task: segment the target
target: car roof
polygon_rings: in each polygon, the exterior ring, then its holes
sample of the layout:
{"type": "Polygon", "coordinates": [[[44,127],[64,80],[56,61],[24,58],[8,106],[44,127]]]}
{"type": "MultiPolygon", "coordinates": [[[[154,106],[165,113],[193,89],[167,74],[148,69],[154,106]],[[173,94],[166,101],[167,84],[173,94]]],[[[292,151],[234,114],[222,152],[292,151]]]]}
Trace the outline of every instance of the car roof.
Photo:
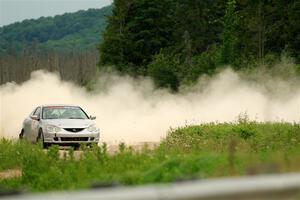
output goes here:
{"type": "Polygon", "coordinates": [[[42,107],[48,107],[61,106],[75,107],[80,107],[80,106],[68,104],[46,104],[44,105],[39,106],[42,107]]]}

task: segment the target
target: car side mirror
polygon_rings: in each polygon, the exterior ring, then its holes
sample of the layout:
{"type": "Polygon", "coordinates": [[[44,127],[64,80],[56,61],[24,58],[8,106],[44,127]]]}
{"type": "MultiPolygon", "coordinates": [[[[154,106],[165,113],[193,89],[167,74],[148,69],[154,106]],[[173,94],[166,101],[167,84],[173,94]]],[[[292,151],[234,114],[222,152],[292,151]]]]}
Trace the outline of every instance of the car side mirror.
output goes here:
{"type": "Polygon", "coordinates": [[[95,120],[96,118],[96,116],[92,116],[91,114],[90,118],[91,120],[95,120]]]}
{"type": "Polygon", "coordinates": [[[37,115],[33,115],[32,114],[31,119],[39,121],[37,120],[39,120],[39,116],[37,115]]]}

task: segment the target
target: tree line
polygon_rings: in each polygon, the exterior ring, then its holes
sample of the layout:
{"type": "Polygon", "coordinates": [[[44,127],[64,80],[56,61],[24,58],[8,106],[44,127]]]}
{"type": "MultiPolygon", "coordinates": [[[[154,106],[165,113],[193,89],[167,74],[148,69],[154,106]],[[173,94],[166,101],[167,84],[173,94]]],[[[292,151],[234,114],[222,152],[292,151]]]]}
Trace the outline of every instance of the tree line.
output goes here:
{"type": "Polygon", "coordinates": [[[9,54],[4,56],[0,56],[0,67],[1,71],[0,78],[0,85],[8,82],[12,82],[21,83],[29,79],[32,71],[39,70],[45,70],[58,73],[63,80],[72,81],[80,85],[84,86],[88,89],[92,89],[91,81],[95,76],[97,72],[98,52],[96,51],[71,52],[62,54],[54,51],[43,54],[38,53],[35,49],[27,48],[20,53],[16,54],[9,54]]]}
{"type": "Polygon", "coordinates": [[[158,87],[167,87],[176,92],[181,84],[194,84],[201,74],[212,75],[225,65],[231,65],[235,70],[256,68],[262,66],[272,67],[280,58],[282,54],[292,57],[298,65],[300,70],[300,0],[230,0],[226,1],[218,0],[124,0],[114,0],[113,5],[105,8],[78,12],[50,18],[43,17],[37,20],[27,20],[0,28],[0,54],[1,84],[8,81],[23,82],[29,78],[31,71],[38,69],[46,69],[50,71],[56,71],[66,80],[72,80],[79,84],[88,85],[96,71],[97,62],[100,70],[106,69],[136,76],[151,76],[158,87]],[[98,54],[95,47],[102,37],[98,54]],[[105,31],[101,34],[100,29],[105,31]]]}
{"type": "Polygon", "coordinates": [[[112,14],[107,20],[108,24],[106,30],[102,35],[103,39],[99,47],[100,53],[99,68],[112,68],[124,73],[139,75],[151,76],[158,87],[168,87],[176,91],[181,83],[192,83],[202,74],[213,74],[220,66],[229,65],[238,70],[245,68],[262,66],[271,66],[279,60],[280,55],[284,54],[294,58],[296,63],[300,63],[300,0],[230,0],[226,1],[218,0],[213,1],[207,0],[196,1],[192,0],[114,0],[112,14]]]}

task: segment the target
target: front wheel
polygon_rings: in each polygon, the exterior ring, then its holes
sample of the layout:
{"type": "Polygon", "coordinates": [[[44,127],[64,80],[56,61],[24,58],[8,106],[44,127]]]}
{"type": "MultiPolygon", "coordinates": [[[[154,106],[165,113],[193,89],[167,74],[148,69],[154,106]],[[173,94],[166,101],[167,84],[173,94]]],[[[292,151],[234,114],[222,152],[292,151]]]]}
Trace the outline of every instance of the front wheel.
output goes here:
{"type": "Polygon", "coordinates": [[[74,146],[74,150],[78,151],[79,149],[80,151],[80,146],[82,145],[79,144],[75,144],[74,146]]]}
{"type": "Polygon", "coordinates": [[[41,142],[43,146],[43,148],[48,148],[49,145],[47,145],[49,144],[44,142],[44,138],[42,129],[40,129],[39,132],[38,136],[36,140],[36,143],[40,143],[41,142]]]}

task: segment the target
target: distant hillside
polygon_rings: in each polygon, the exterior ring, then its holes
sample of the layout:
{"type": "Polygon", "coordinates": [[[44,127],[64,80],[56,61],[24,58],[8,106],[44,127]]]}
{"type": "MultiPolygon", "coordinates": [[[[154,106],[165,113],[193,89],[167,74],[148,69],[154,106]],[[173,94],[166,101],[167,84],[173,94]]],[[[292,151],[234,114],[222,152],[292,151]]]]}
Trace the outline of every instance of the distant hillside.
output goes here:
{"type": "Polygon", "coordinates": [[[47,52],[52,50],[65,52],[85,50],[86,49],[95,48],[101,39],[101,32],[106,28],[106,17],[111,15],[111,5],[100,9],[90,9],[86,11],[82,10],[74,13],[67,13],[62,15],[58,15],[54,17],[42,17],[38,19],[25,20],[21,22],[14,23],[6,26],[0,27],[0,54],[19,52],[26,47],[37,48],[42,52],[47,52]]]}

